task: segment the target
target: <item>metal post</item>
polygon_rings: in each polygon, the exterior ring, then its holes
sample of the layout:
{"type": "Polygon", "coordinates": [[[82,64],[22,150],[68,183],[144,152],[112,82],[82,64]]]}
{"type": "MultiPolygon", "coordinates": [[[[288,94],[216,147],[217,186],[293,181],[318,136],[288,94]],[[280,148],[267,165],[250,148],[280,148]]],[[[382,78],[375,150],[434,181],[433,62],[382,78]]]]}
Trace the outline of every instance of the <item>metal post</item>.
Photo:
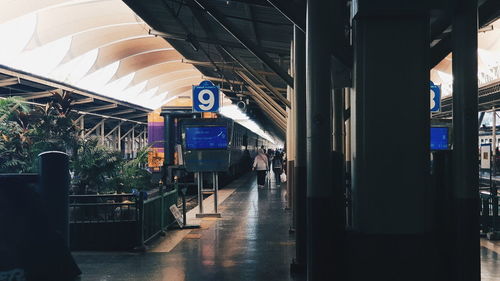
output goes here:
{"type": "Polygon", "coordinates": [[[164,228],[164,214],[166,210],[165,211],[164,200],[164,194],[163,187],[163,183],[160,179],[159,186],[160,204],[160,213],[161,211],[160,218],[160,230],[162,235],[166,234],[165,233],[164,228]]]}
{"type": "Polygon", "coordinates": [[[198,172],[198,199],[199,213],[202,214],[203,214],[203,172],[198,172]]]}
{"type": "Polygon", "coordinates": [[[131,135],[131,154],[132,158],[135,158],[136,153],[135,152],[135,129],[133,129],[131,135]]]}
{"type": "MultiPolygon", "coordinates": [[[[171,138],[172,132],[171,128],[171,124],[173,121],[173,119],[170,114],[165,114],[164,116],[163,114],[164,120],[164,167],[166,175],[166,183],[170,183],[171,181],[171,177],[169,174],[168,166],[172,165],[174,161],[173,160],[173,154],[171,149],[172,147],[171,138]]],[[[199,181],[198,184],[199,186],[199,181]]]]}
{"type": "Polygon", "coordinates": [[[69,187],[70,183],[69,168],[69,158],[66,153],[57,151],[48,151],[38,155],[40,163],[39,174],[40,172],[40,179],[37,188],[38,193],[40,194],[45,203],[50,222],[58,233],[62,236],[67,246],[69,246],[69,187]]]}
{"type": "Polygon", "coordinates": [[[101,145],[105,146],[105,124],[104,120],[105,122],[104,118],[101,124],[100,131],[100,141],[101,145]]]}
{"type": "Polygon", "coordinates": [[[85,135],[85,120],[84,122],[85,117],[83,115],[80,120],[81,136],[82,139],[84,139],[85,135]]]}
{"type": "Polygon", "coordinates": [[[144,239],[144,194],[140,191],[138,200],[136,204],[136,207],[138,210],[139,221],[138,246],[135,248],[140,251],[144,251],[146,247],[145,248],[144,239]]]}
{"type": "Polygon", "coordinates": [[[307,182],[307,161],[306,136],[307,132],[306,113],[306,77],[305,73],[306,67],[305,63],[306,59],[306,55],[305,34],[298,28],[294,26],[294,60],[293,58],[294,66],[294,79],[293,112],[295,123],[295,141],[294,183],[292,189],[293,195],[292,197],[294,201],[292,205],[295,219],[296,247],[295,259],[292,262],[292,269],[304,270],[306,266],[307,248],[307,226],[306,222],[307,182]]]}
{"type": "Polygon", "coordinates": [[[344,148],[344,113],[343,115],[344,109],[344,92],[342,88],[337,88],[333,90],[333,146],[333,150],[343,154],[344,148]]]}
{"type": "Polygon", "coordinates": [[[496,108],[497,107],[493,106],[493,117],[492,136],[492,143],[493,151],[492,153],[494,161],[493,164],[493,170],[494,174],[496,172],[495,167],[495,160],[497,144],[496,129],[496,108]]]}
{"type": "Polygon", "coordinates": [[[498,215],[498,193],[496,185],[496,181],[493,178],[496,173],[496,167],[495,165],[496,157],[494,157],[492,146],[490,144],[490,174],[489,178],[490,182],[490,194],[492,210],[492,220],[491,229],[489,229],[487,234],[489,239],[498,240],[498,236],[496,223],[498,215]]]}
{"type": "Polygon", "coordinates": [[[470,0],[466,1],[454,1],[454,8],[452,30],[452,44],[453,58],[452,62],[453,80],[453,121],[454,131],[453,172],[454,178],[453,211],[453,230],[454,236],[451,243],[454,247],[452,274],[452,280],[459,281],[463,280],[472,281],[480,280],[479,216],[479,199],[477,153],[478,143],[478,116],[477,37],[478,24],[477,9],[477,0],[470,0]]]}
{"type": "Polygon", "coordinates": [[[185,193],[183,192],[181,192],[182,200],[182,204],[183,220],[183,226],[186,226],[187,224],[186,207],[186,202],[185,193]]]}
{"type": "Polygon", "coordinates": [[[217,172],[213,172],[213,177],[214,195],[214,213],[218,213],[218,206],[217,208],[218,202],[218,174],[217,172]]]}
{"type": "Polygon", "coordinates": [[[306,77],[307,162],[307,281],[324,280],[326,275],[331,279],[337,279],[334,275],[337,266],[334,262],[334,251],[332,238],[335,234],[331,214],[337,211],[337,206],[332,206],[333,191],[332,186],[332,174],[340,172],[334,171],[331,159],[325,156],[331,153],[330,137],[331,133],[331,119],[330,115],[331,109],[330,60],[331,50],[331,1],[307,0],[306,39],[306,62],[307,66],[306,77]]]}
{"type": "MultiPolygon", "coordinates": [[[[352,159],[351,154],[351,117],[345,121],[345,135],[344,148],[345,168],[345,172],[347,185],[346,194],[348,199],[346,209],[346,226],[352,226],[352,205],[350,196],[351,192],[351,163],[352,159]]],[[[345,88],[345,94],[344,103],[345,105],[344,110],[350,110],[350,104],[351,96],[350,98],[351,93],[349,88],[345,88]]]]}
{"type": "Polygon", "coordinates": [[[117,134],[117,150],[121,152],[121,124],[118,125],[117,134]]]}

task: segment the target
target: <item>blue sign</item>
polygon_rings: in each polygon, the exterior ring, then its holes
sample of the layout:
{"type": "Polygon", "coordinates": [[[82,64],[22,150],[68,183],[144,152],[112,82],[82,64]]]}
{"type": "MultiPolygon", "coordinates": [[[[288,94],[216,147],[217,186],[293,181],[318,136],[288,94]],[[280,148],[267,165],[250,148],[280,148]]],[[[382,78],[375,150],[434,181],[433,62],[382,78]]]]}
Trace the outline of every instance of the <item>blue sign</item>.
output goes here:
{"type": "Polygon", "coordinates": [[[447,150],[449,147],[449,137],[448,128],[446,127],[431,127],[431,134],[430,132],[431,140],[430,142],[431,146],[431,150],[447,150]]]}
{"type": "Polygon", "coordinates": [[[430,90],[430,111],[433,112],[440,112],[441,108],[441,90],[440,86],[436,85],[431,81],[430,90]]]}
{"type": "Polygon", "coordinates": [[[193,98],[192,96],[193,104],[193,112],[218,112],[220,105],[220,96],[219,92],[220,92],[219,88],[209,81],[202,81],[199,86],[193,86],[193,98]]]}
{"type": "Polygon", "coordinates": [[[188,150],[207,149],[227,149],[228,144],[227,131],[227,127],[223,126],[200,126],[198,127],[186,127],[186,138],[185,136],[186,143],[186,147],[188,150]]]}

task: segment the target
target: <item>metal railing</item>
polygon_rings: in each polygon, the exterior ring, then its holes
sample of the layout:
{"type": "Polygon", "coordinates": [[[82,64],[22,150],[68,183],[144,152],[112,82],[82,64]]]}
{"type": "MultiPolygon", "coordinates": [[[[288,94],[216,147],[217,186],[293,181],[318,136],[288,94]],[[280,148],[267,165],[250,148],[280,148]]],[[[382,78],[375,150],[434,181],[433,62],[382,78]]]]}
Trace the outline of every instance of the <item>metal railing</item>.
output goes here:
{"type": "Polygon", "coordinates": [[[136,221],[138,216],[137,200],[135,196],[131,194],[113,194],[109,195],[71,195],[69,201],[70,223],[97,222],[108,222],[131,221],[136,221]]]}
{"type": "Polygon", "coordinates": [[[164,234],[165,228],[175,221],[175,220],[168,208],[173,204],[177,204],[178,192],[176,184],[173,189],[166,192],[160,189],[157,196],[153,198],[145,200],[139,199],[138,203],[140,227],[139,240],[142,241],[142,245],[146,243],[158,235],[164,234]]]}
{"type": "Polygon", "coordinates": [[[500,222],[498,214],[500,209],[499,200],[499,195],[493,195],[493,197],[489,191],[481,191],[480,194],[481,205],[480,206],[480,217],[481,229],[483,233],[493,232],[497,231],[500,227],[500,222]]]}
{"type": "Polygon", "coordinates": [[[165,228],[176,220],[169,210],[170,206],[177,203],[177,186],[173,186],[172,190],[166,192],[161,189],[154,193],[155,197],[148,199],[144,199],[145,194],[141,193],[137,196],[133,194],[87,195],[70,195],[69,213],[71,233],[74,240],[72,244],[74,248],[85,249],[99,241],[97,248],[109,249],[114,248],[124,249],[132,245],[139,248],[144,248],[144,244],[160,234],[164,234],[165,228]]]}

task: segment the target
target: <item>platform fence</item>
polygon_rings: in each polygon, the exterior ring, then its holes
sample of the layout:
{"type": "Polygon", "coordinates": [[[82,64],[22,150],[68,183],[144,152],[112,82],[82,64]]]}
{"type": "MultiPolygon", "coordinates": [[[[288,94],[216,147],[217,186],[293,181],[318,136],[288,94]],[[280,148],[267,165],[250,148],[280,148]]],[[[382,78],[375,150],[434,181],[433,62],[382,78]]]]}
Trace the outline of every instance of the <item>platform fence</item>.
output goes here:
{"type": "Polygon", "coordinates": [[[489,191],[480,191],[480,202],[481,200],[480,209],[480,217],[481,231],[484,233],[500,230],[500,219],[498,215],[500,210],[499,199],[498,195],[494,196],[493,197],[489,191]]]}
{"type": "Polygon", "coordinates": [[[131,193],[123,194],[95,195],[73,195],[69,196],[70,240],[71,250],[129,250],[135,248],[144,248],[144,244],[163,232],[166,227],[175,221],[169,210],[170,205],[177,203],[177,189],[172,186],[173,189],[164,192],[163,190],[153,193],[155,197],[143,199],[143,195],[137,196],[131,193]]]}
{"type": "Polygon", "coordinates": [[[173,204],[177,205],[178,196],[176,187],[171,190],[166,192],[160,191],[156,197],[150,199],[139,201],[139,209],[141,224],[140,231],[141,229],[140,237],[142,237],[142,243],[146,243],[158,235],[163,233],[166,227],[175,221],[175,219],[168,208],[173,204]]]}

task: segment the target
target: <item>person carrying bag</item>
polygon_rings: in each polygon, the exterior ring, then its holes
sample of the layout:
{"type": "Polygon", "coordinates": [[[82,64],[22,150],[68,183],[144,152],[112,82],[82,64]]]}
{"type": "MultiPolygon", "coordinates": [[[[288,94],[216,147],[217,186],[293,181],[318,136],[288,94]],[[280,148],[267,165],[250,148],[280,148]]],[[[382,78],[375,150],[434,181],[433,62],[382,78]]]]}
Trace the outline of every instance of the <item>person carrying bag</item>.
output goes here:
{"type": "Polygon", "coordinates": [[[260,149],[257,156],[255,157],[253,165],[253,170],[257,171],[257,180],[258,186],[259,188],[263,188],[265,184],[266,172],[269,170],[268,159],[266,155],[262,149],[260,149]]]}

